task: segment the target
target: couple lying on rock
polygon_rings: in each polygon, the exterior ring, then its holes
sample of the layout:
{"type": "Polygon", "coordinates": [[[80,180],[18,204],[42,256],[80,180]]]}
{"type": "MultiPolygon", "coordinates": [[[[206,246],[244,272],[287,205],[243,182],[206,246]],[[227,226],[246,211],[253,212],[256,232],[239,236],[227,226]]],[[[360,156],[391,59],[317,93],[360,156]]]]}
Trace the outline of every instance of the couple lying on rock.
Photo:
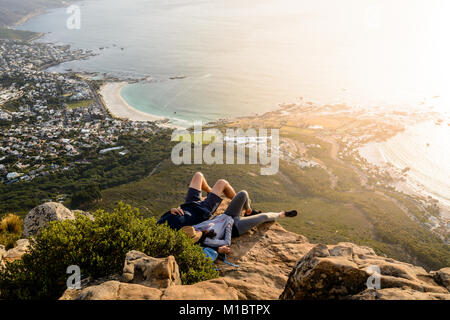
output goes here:
{"type": "Polygon", "coordinates": [[[171,228],[178,230],[182,229],[190,237],[200,244],[205,248],[213,249],[223,255],[231,253],[231,238],[240,236],[256,226],[266,222],[273,221],[278,218],[289,217],[295,217],[298,211],[262,213],[251,208],[251,201],[247,192],[243,191],[236,193],[232,187],[227,181],[222,179],[217,181],[212,189],[208,184],[202,173],[197,172],[193,177],[189,186],[185,202],[180,207],[172,209],[163,215],[158,222],[160,224],[168,223],[171,228]],[[221,194],[232,200],[223,214],[210,219],[222,202],[221,194]],[[208,192],[205,200],[200,199],[202,191],[208,192]],[[244,216],[241,215],[244,210],[244,216]]]}

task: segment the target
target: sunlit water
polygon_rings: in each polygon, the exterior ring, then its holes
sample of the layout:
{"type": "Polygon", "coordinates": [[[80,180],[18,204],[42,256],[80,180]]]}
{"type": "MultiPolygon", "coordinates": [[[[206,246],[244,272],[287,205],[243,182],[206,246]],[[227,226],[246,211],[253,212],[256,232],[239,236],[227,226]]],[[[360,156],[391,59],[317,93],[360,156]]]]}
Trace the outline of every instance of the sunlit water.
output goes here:
{"type": "MultiPolygon", "coordinates": [[[[450,103],[450,42],[447,37],[450,27],[450,1],[444,0],[339,0],[238,0],[93,0],[81,2],[81,30],[66,29],[66,9],[56,9],[30,20],[20,28],[49,33],[43,40],[70,44],[75,47],[95,50],[101,54],[88,60],[68,63],[52,69],[58,72],[67,69],[102,72],[123,76],[152,77],[153,82],[128,85],[121,94],[129,104],[142,111],[170,118],[176,123],[182,125],[197,120],[214,120],[219,118],[260,113],[276,108],[278,103],[295,101],[301,96],[318,103],[344,102],[354,106],[417,107],[440,111],[447,122],[450,103]],[[186,74],[187,79],[169,80],[171,76],[186,74]],[[99,47],[109,47],[100,52],[99,47]]],[[[449,140],[448,130],[442,132],[435,126],[425,130],[417,130],[408,137],[403,135],[392,140],[387,156],[399,166],[409,166],[417,169],[417,179],[430,181],[430,188],[441,195],[449,193],[449,153],[432,152],[436,142],[449,140]],[[428,140],[431,147],[424,149],[418,147],[428,140]]]]}
{"type": "Polygon", "coordinates": [[[278,103],[294,101],[301,96],[319,103],[346,102],[353,105],[373,106],[380,105],[404,106],[416,105],[428,98],[424,106],[448,110],[450,87],[450,43],[448,39],[450,2],[445,0],[418,1],[410,0],[339,0],[249,0],[245,1],[229,0],[202,1],[190,0],[91,0],[81,2],[81,30],[70,30],[66,28],[67,15],[65,9],[58,9],[29,21],[21,28],[52,33],[46,35],[45,40],[68,43],[76,47],[94,49],[110,47],[88,61],[69,63],[55,70],[70,68],[137,76],[152,76],[157,83],[133,84],[123,91],[124,98],[138,109],[160,115],[187,120],[200,119],[207,120],[265,111],[275,108],[278,103]],[[168,81],[168,77],[186,74],[188,79],[168,81]],[[430,105],[429,100],[435,96],[441,96],[430,105]]]}

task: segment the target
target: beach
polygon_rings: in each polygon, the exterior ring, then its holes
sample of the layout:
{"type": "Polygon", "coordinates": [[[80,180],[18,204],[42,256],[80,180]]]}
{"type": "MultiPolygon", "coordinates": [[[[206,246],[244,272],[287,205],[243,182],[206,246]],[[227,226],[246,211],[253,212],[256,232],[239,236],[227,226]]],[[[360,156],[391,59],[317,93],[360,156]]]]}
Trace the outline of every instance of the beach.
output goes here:
{"type": "Polygon", "coordinates": [[[122,119],[126,119],[134,121],[160,121],[165,120],[165,118],[154,115],[149,114],[138,110],[130,106],[122,97],[120,93],[123,88],[129,83],[125,82],[109,82],[102,86],[100,90],[100,93],[107,108],[111,114],[115,117],[122,119]]]}
{"type": "Polygon", "coordinates": [[[448,166],[448,158],[450,155],[450,149],[446,140],[444,137],[448,137],[450,133],[450,127],[442,125],[440,127],[432,122],[424,122],[409,128],[404,132],[384,142],[378,143],[369,143],[358,150],[363,158],[376,165],[391,171],[394,168],[398,171],[408,168],[404,175],[405,180],[396,181],[394,185],[397,190],[413,195],[430,196],[439,201],[441,209],[441,214],[450,220],[450,172],[448,166]],[[389,162],[392,166],[387,165],[389,162]]]}

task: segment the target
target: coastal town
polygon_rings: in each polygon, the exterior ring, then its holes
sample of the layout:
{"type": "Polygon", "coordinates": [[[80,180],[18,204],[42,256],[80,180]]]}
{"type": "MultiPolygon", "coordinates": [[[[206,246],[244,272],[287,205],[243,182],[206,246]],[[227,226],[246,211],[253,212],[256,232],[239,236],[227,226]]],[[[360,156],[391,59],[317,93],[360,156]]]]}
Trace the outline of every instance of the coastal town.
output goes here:
{"type": "MultiPolygon", "coordinates": [[[[30,181],[40,176],[46,176],[54,172],[71,170],[80,163],[85,163],[84,155],[94,151],[103,154],[109,151],[114,151],[119,136],[130,133],[138,135],[154,132],[158,128],[150,122],[124,121],[112,117],[104,107],[92,83],[76,74],[70,73],[59,74],[44,71],[50,66],[73,60],[85,59],[92,56],[92,52],[83,50],[74,50],[67,46],[60,46],[35,42],[0,40],[0,107],[0,169],[0,183],[13,184],[22,181],[30,181]]],[[[119,155],[127,154],[127,150],[121,150],[119,155]]]]}

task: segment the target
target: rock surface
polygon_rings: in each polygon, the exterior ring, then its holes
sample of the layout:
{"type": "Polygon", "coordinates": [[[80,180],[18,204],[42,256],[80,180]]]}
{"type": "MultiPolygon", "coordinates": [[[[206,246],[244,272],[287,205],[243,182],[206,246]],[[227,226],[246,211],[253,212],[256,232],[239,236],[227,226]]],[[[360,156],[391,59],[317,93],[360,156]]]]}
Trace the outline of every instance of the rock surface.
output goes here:
{"type": "Polygon", "coordinates": [[[149,257],[142,253],[137,251],[131,251],[127,255],[121,281],[105,279],[105,281],[94,285],[89,285],[80,290],[66,290],[60,300],[186,300],[219,300],[223,299],[232,300],[238,299],[238,292],[233,288],[229,287],[223,279],[215,279],[198,283],[193,285],[181,285],[179,270],[178,266],[173,256],[166,258],[160,259],[149,257]]]}
{"type": "Polygon", "coordinates": [[[232,244],[232,254],[228,255],[226,259],[240,266],[238,268],[232,267],[219,261],[218,266],[221,270],[220,274],[228,285],[237,289],[240,299],[262,300],[269,299],[278,299],[286,284],[290,272],[297,261],[313,247],[304,236],[293,233],[287,231],[277,223],[267,223],[252,231],[238,238],[233,239],[232,244]]]}
{"type": "Polygon", "coordinates": [[[108,281],[99,285],[91,286],[81,290],[67,290],[59,300],[237,300],[238,296],[236,290],[227,286],[227,284],[221,279],[215,279],[191,285],[173,285],[165,289],[159,289],[136,284],[125,283],[117,281],[108,281]]]}
{"type": "Polygon", "coordinates": [[[423,292],[417,291],[407,287],[403,288],[392,288],[382,289],[378,290],[368,289],[358,294],[351,297],[352,300],[449,300],[448,294],[435,293],[431,292],[423,292]]]}
{"type": "Polygon", "coordinates": [[[117,281],[108,281],[98,285],[90,286],[80,291],[78,290],[71,290],[69,288],[59,300],[156,300],[160,299],[162,295],[162,291],[158,289],[135,284],[124,283],[117,281]]]}
{"type": "Polygon", "coordinates": [[[140,284],[149,287],[166,288],[172,285],[181,285],[181,281],[178,264],[176,262],[174,257],[170,256],[166,258],[156,258],[150,257],[139,251],[130,251],[126,256],[122,278],[122,282],[140,284]]]}
{"type": "Polygon", "coordinates": [[[3,261],[10,262],[21,259],[22,256],[28,251],[29,247],[30,244],[28,239],[20,239],[16,241],[16,243],[15,247],[3,253],[3,258],[2,256],[3,261]]]}
{"type": "Polygon", "coordinates": [[[163,293],[161,299],[164,300],[237,300],[239,296],[237,290],[231,287],[223,279],[219,278],[215,279],[194,284],[195,285],[178,285],[172,286],[166,289],[163,293]]]}
{"type": "Polygon", "coordinates": [[[5,246],[4,245],[0,245],[0,271],[5,265],[3,259],[4,254],[6,254],[5,246]]]}
{"type": "Polygon", "coordinates": [[[450,299],[450,294],[448,289],[436,282],[433,274],[427,272],[422,268],[388,258],[377,256],[371,248],[358,246],[351,243],[341,243],[337,245],[329,246],[321,244],[317,245],[296,263],[290,275],[285,289],[279,299],[409,299],[450,299]],[[379,290],[368,289],[368,284],[376,285],[375,277],[379,279],[379,290]],[[379,269],[379,275],[374,274],[375,267],[379,269]]]}
{"type": "Polygon", "coordinates": [[[446,268],[444,268],[438,271],[432,273],[436,282],[445,287],[450,291],[450,267],[446,268]]]}

